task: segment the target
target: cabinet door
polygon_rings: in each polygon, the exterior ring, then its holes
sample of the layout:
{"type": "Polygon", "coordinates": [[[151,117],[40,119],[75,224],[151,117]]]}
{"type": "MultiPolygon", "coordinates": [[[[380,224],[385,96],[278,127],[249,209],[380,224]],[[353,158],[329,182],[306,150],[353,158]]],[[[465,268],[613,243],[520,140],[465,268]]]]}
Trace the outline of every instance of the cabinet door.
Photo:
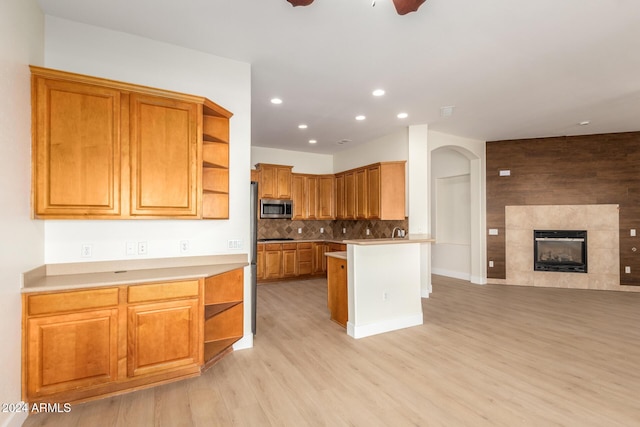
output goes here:
{"type": "Polygon", "coordinates": [[[313,274],[320,274],[326,272],[326,259],[325,254],[327,246],[323,243],[313,243],[313,274]]]}
{"type": "Polygon", "coordinates": [[[367,169],[360,169],[355,172],[356,202],[356,219],[367,219],[368,215],[368,202],[367,169]]]}
{"type": "Polygon", "coordinates": [[[356,191],[355,172],[349,172],[345,174],[345,191],[344,195],[345,211],[345,215],[344,219],[356,219],[356,191]]]}
{"type": "Polygon", "coordinates": [[[305,219],[306,202],[305,191],[305,176],[297,174],[292,174],[292,193],[293,209],[292,220],[300,220],[305,219]]]}
{"type": "MultiPolygon", "coordinates": [[[[282,249],[271,249],[267,247],[265,251],[265,266],[264,279],[275,279],[282,278],[282,249]]],[[[271,244],[266,246],[272,246],[271,244]]]]}
{"type": "Polygon", "coordinates": [[[297,275],[297,258],[296,253],[297,253],[296,249],[283,249],[282,254],[282,277],[293,277],[297,275]]]}
{"type": "Polygon", "coordinates": [[[345,178],[344,174],[336,175],[335,182],[335,193],[336,219],[345,219],[345,206],[344,202],[345,184],[345,178]]]}
{"type": "Polygon", "coordinates": [[[347,279],[347,264],[345,260],[335,258],[331,257],[328,261],[327,281],[328,285],[328,305],[331,319],[345,328],[348,320],[348,302],[347,279]]]}
{"type": "Polygon", "coordinates": [[[173,301],[129,306],[128,311],[127,373],[129,377],[159,373],[183,367],[200,365],[199,322],[200,318],[199,299],[188,299],[173,301]]]}
{"type": "Polygon", "coordinates": [[[318,195],[317,218],[320,219],[335,219],[335,176],[320,176],[318,179],[318,195]]]}
{"type": "MultiPolygon", "coordinates": [[[[367,172],[367,184],[368,192],[367,190],[368,218],[371,219],[380,219],[381,185],[381,175],[380,166],[376,166],[368,169],[367,172]]],[[[396,191],[400,191],[404,189],[399,189],[396,191]]]]}
{"type": "Polygon", "coordinates": [[[121,213],[121,142],[120,138],[121,120],[121,93],[117,90],[87,84],[54,80],[33,76],[33,160],[33,184],[35,217],[116,216],[121,213]]]}
{"type": "Polygon", "coordinates": [[[318,181],[317,177],[313,176],[306,176],[306,193],[307,201],[306,218],[311,219],[317,219],[317,211],[318,189],[318,181]]]}
{"type": "Polygon", "coordinates": [[[297,246],[297,258],[298,262],[297,269],[297,275],[308,275],[312,273],[312,257],[313,259],[312,250],[312,243],[299,243],[297,246]]]}
{"type": "Polygon", "coordinates": [[[282,199],[292,199],[291,176],[291,167],[282,167],[280,168],[276,168],[277,190],[277,198],[282,199]]]}
{"type": "Polygon", "coordinates": [[[260,198],[268,198],[273,199],[277,198],[277,179],[276,168],[267,166],[261,166],[259,170],[259,186],[260,198]]]}
{"type": "Polygon", "coordinates": [[[198,133],[200,116],[197,104],[165,98],[132,93],[130,119],[131,215],[166,216],[198,216],[198,196],[201,192],[198,172],[200,168],[198,144],[202,137],[198,133]]]}
{"type": "Polygon", "coordinates": [[[117,380],[118,350],[118,308],[88,311],[77,313],[31,318],[27,320],[26,329],[26,367],[26,392],[28,397],[33,398],[111,382],[117,380]]]}

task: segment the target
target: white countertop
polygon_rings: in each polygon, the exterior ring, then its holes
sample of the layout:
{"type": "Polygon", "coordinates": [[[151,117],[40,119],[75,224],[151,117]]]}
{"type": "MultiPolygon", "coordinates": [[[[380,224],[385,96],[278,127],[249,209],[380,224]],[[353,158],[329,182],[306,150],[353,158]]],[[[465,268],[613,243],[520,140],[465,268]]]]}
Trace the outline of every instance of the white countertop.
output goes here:
{"type": "Polygon", "coordinates": [[[23,274],[23,284],[22,293],[65,290],[71,290],[75,288],[98,287],[148,283],[153,282],[195,279],[217,275],[229,271],[244,267],[248,265],[246,253],[239,255],[229,255],[193,257],[183,257],[159,259],[109,261],[90,263],[52,264],[39,267],[23,274]]]}
{"type": "Polygon", "coordinates": [[[345,240],[342,242],[346,244],[365,245],[379,245],[398,244],[421,243],[433,243],[436,241],[430,235],[424,234],[411,234],[406,237],[402,238],[378,238],[345,240]]]}

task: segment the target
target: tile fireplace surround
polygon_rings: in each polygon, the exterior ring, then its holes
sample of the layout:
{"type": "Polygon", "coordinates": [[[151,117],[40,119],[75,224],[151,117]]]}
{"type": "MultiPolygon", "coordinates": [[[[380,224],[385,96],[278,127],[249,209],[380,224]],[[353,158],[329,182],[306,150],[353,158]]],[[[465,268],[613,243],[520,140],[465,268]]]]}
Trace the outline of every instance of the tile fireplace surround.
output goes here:
{"type": "Polygon", "coordinates": [[[505,206],[506,279],[489,279],[489,283],[528,286],[612,290],[640,291],[636,286],[620,286],[619,253],[619,218],[618,205],[538,205],[534,206],[505,206]],[[587,230],[588,273],[545,272],[533,270],[533,230],[587,230]]]}

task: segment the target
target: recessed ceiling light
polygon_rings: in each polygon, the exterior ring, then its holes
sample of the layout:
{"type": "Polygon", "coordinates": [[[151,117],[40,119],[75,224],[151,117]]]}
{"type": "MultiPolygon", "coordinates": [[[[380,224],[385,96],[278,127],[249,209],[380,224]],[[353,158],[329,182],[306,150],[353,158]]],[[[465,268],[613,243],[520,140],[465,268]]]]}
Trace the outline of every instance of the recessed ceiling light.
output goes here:
{"type": "Polygon", "coordinates": [[[408,114],[404,112],[400,112],[402,113],[397,114],[397,118],[402,119],[404,119],[408,117],[408,114]]]}
{"type": "Polygon", "coordinates": [[[316,144],[317,142],[317,140],[313,139],[312,139],[308,141],[310,144],[316,144]]]}
{"type": "Polygon", "coordinates": [[[379,97],[384,95],[385,93],[386,92],[382,89],[377,89],[372,92],[373,96],[379,97]]]}
{"type": "Polygon", "coordinates": [[[359,115],[354,118],[358,121],[362,121],[366,119],[366,116],[362,115],[359,115]]]}
{"type": "Polygon", "coordinates": [[[584,126],[589,125],[590,123],[590,121],[586,120],[584,121],[579,122],[579,125],[584,126]]]}
{"type": "Polygon", "coordinates": [[[272,103],[275,104],[279,105],[277,104],[282,104],[282,99],[278,98],[273,98],[269,101],[272,103]]]}
{"type": "Polygon", "coordinates": [[[297,128],[302,129],[306,129],[309,127],[305,124],[301,124],[297,126],[299,127],[297,128]]]}

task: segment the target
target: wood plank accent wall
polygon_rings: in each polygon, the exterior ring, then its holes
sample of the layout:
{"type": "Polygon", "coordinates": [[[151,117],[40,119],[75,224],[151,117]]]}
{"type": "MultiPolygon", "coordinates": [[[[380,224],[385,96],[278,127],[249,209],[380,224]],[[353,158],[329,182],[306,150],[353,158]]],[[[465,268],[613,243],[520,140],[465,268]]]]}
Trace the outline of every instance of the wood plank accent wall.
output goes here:
{"type": "Polygon", "coordinates": [[[494,267],[487,269],[489,278],[506,279],[505,256],[505,206],[536,205],[620,204],[620,276],[622,285],[640,285],[640,251],[634,252],[632,248],[640,248],[640,132],[621,133],[487,142],[486,148],[487,228],[498,229],[499,235],[487,235],[487,260],[494,260],[494,267]],[[630,237],[630,228],[638,229],[638,237],[630,237]],[[510,176],[499,176],[499,170],[510,170],[510,176]],[[624,274],[624,266],[631,266],[631,274],[624,274]]]}

